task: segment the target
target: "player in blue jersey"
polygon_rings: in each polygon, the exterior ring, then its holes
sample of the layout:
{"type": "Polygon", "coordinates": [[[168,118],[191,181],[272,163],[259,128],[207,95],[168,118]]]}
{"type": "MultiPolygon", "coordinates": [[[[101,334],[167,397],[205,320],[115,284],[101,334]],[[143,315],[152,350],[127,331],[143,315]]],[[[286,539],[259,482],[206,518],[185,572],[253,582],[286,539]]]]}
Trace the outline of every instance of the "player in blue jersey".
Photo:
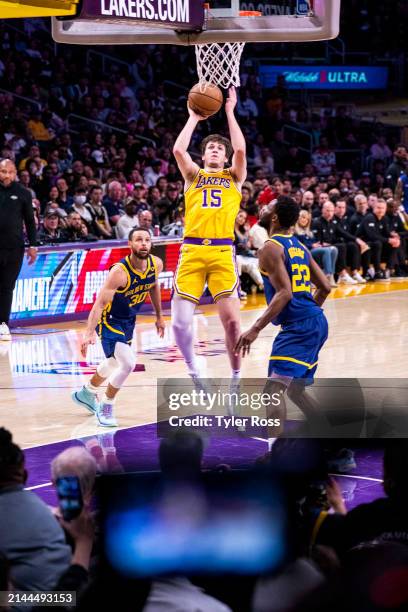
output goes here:
{"type": "Polygon", "coordinates": [[[299,213],[299,207],[291,197],[281,196],[268,207],[268,211],[261,217],[260,224],[267,230],[270,237],[258,252],[260,269],[262,274],[268,307],[247,332],[241,335],[235,349],[244,356],[249,353],[251,344],[255,341],[260,331],[270,323],[282,326],[274,341],[269,362],[268,377],[271,381],[275,381],[282,391],[295,379],[304,379],[311,383],[317,366],[319,352],[328,336],[328,326],[326,318],[321,307],[331,290],[329,282],[306,248],[292,233],[291,229],[296,223],[299,213]],[[312,282],[316,287],[316,291],[312,294],[312,282]]]}
{"type": "Polygon", "coordinates": [[[72,399],[96,415],[100,425],[110,427],[117,426],[113,411],[116,395],[136,365],[136,355],[131,346],[137,314],[149,294],[156,316],[156,326],[159,336],[163,338],[165,326],[161,311],[161,300],[158,276],[164,267],[160,258],[151,255],[152,244],[150,234],[146,229],[134,228],[129,235],[130,254],[111,267],[104,285],[98,295],[89,315],[85,334],[81,347],[81,353],[85,358],[88,345],[96,343],[96,332],[99,335],[106,358],[98,367],[96,372],[87,384],[79,391],[73,392],[72,399]],[[97,395],[98,388],[108,379],[108,385],[99,403],[97,395]]]}
{"type": "Polygon", "coordinates": [[[268,371],[268,377],[278,377],[282,379],[305,378],[312,379],[317,366],[318,354],[328,335],[328,326],[326,318],[321,307],[331,290],[327,279],[306,248],[292,233],[291,229],[298,219],[299,209],[293,198],[282,196],[270,206],[268,212],[260,219],[260,224],[267,229],[270,237],[258,252],[260,268],[263,278],[268,308],[247,332],[242,334],[237,344],[236,350],[242,350],[243,355],[247,354],[252,343],[261,331],[269,322],[282,327],[273,344],[268,371]],[[312,282],[316,287],[316,292],[312,294],[312,282]]]}
{"type": "Polygon", "coordinates": [[[395,195],[397,202],[399,202],[401,206],[401,212],[406,214],[407,216],[408,212],[408,170],[399,177],[396,189],[395,195]]]}

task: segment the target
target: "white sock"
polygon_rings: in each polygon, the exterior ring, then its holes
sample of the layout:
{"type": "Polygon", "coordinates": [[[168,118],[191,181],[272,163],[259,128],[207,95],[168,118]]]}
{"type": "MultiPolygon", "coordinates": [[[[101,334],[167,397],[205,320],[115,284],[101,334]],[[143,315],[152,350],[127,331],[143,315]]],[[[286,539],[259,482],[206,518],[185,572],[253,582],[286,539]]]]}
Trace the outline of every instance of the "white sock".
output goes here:
{"type": "Polygon", "coordinates": [[[239,379],[241,377],[241,373],[240,369],[236,370],[232,370],[232,378],[235,379],[239,379]]]}
{"type": "Polygon", "coordinates": [[[268,438],[268,451],[271,451],[273,444],[276,442],[277,438],[268,438]]]}
{"type": "Polygon", "coordinates": [[[107,404],[113,405],[115,403],[115,399],[117,398],[108,398],[106,394],[107,393],[103,393],[101,401],[102,403],[107,404]]]}
{"type": "Polygon", "coordinates": [[[190,362],[186,362],[188,373],[191,376],[200,376],[199,368],[198,367],[195,360],[194,360],[190,362]]]}
{"type": "Polygon", "coordinates": [[[96,395],[99,389],[93,385],[92,385],[90,381],[84,387],[90,392],[96,395]]]}

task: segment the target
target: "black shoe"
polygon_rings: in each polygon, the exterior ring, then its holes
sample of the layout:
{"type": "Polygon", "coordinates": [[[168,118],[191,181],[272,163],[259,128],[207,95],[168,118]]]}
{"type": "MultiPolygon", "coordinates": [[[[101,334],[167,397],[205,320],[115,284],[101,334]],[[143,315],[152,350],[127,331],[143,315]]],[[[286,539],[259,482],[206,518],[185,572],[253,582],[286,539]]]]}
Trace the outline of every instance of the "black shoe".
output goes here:
{"type": "Polygon", "coordinates": [[[380,271],[375,273],[374,279],[375,281],[386,282],[390,281],[390,271],[388,270],[383,270],[385,271],[380,271]]]}
{"type": "Polygon", "coordinates": [[[399,278],[404,279],[408,277],[408,273],[402,269],[397,269],[392,276],[392,278],[399,278]]]}

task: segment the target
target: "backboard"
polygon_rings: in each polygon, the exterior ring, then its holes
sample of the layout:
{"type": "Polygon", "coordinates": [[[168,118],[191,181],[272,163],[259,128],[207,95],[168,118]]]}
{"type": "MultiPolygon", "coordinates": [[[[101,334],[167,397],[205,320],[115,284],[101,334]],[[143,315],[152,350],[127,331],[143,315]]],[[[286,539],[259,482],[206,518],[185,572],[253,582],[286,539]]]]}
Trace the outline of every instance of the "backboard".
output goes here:
{"type": "Polygon", "coordinates": [[[210,0],[208,11],[201,0],[83,0],[78,18],[52,19],[52,34],[56,42],[75,44],[159,44],[192,45],[211,43],[238,42],[294,42],[327,40],[337,36],[339,28],[340,0],[210,0]],[[259,11],[261,16],[241,16],[239,11],[259,11]]]}

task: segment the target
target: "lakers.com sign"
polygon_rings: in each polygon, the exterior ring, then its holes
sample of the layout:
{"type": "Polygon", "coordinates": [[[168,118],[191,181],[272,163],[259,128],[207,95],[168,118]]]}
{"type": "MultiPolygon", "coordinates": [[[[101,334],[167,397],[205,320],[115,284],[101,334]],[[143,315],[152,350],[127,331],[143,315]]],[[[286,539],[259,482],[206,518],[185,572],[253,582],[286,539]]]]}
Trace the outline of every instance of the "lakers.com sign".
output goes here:
{"type": "Polygon", "coordinates": [[[273,87],[277,82],[278,77],[284,75],[287,88],[298,89],[321,89],[330,90],[349,89],[386,89],[388,82],[388,67],[342,66],[306,66],[300,65],[290,66],[260,65],[260,76],[263,88],[273,87]]]}

